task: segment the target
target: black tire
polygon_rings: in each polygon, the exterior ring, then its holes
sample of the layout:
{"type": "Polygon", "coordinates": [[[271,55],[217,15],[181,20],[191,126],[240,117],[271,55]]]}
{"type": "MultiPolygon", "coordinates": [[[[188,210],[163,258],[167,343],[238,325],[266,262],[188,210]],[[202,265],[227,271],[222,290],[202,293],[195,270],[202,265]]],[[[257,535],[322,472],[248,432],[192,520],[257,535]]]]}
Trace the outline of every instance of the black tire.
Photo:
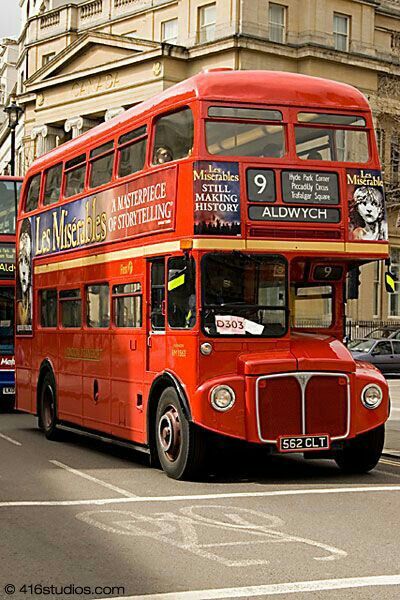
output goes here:
{"type": "Polygon", "coordinates": [[[385,425],[382,426],[358,436],[354,439],[348,441],[343,449],[337,452],[335,456],[335,460],[340,469],[346,473],[360,474],[368,472],[375,468],[381,457],[384,444],[385,432],[385,425]]]}
{"type": "Polygon", "coordinates": [[[38,422],[39,427],[44,433],[48,440],[55,440],[59,438],[60,433],[57,427],[57,413],[56,390],[56,385],[53,373],[48,371],[43,378],[40,389],[38,422]]]}
{"type": "Polygon", "coordinates": [[[204,465],[205,446],[203,432],[187,420],[182,410],[176,390],[171,387],[164,390],[157,407],[155,423],[155,441],[158,457],[162,468],[168,476],[174,479],[193,479],[201,473],[204,465]]]}

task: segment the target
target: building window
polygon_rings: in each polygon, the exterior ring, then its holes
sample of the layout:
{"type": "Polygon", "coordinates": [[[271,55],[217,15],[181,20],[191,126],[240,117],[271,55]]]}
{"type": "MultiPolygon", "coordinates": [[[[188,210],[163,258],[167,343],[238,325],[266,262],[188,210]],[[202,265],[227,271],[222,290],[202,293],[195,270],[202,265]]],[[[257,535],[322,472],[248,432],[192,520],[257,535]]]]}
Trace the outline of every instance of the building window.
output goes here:
{"type": "Polygon", "coordinates": [[[390,271],[394,274],[395,282],[395,292],[389,294],[389,317],[400,317],[400,300],[399,302],[400,283],[399,279],[400,275],[400,247],[391,247],[390,251],[391,259],[391,266],[390,271]]]}
{"type": "Polygon", "coordinates": [[[269,12],[268,16],[269,20],[268,26],[269,28],[269,40],[273,42],[281,43],[285,43],[286,37],[286,7],[278,4],[270,3],[269,6],[269,12]]]}
{"type": "Polygon", "coordinates": [[[50,52],[52,53],[44,54],[42,57],[42,67],[43,67],[49,63],[55,56],[57,54],[54,52],[50,52]]]}
{"type": "Polygon", "coordinates": [[[345,51],[345,52],[349,51],[349,39],[350,21],[350,17],[334,13],[333,24],[334,46],[335,50],[345,51]]]}
{"type": "Polygon", "coordinates": [[[161,41],[166,43],[175,44],[177,43],[178,29],[178,19],[176,18],[161,23],[161,41]]]}
{"type": "Polygon", "coordinates": [[[385,140],[386,142],[385,134],[385,130],[380,128],[378,128],[377,130],[376,128],[376,133],[378,152],[379,157],[382,164],[383,165],[385,161],[385,140]]]}
{"type": "Polygon", "coordinates": [[[216,16],[216,4],[214,3],[199,8],[199,20],[198,18],[199,26],[199,43],[208,42],[214,40],[215,36],[216,16]]]}
{"type": "Polygon", "coordinates": [[[374,264],[374,268],[373,291],[373,316],[378,318],[380,311],[380,262],[376,261],[374,264]]]}
{"type": "Polygon", "coordinates": [[[392,183],[397,183],[399,180],[400,156],[400,136],[397,132],[391,136],[391,155],[392,177],[392,183]]]}

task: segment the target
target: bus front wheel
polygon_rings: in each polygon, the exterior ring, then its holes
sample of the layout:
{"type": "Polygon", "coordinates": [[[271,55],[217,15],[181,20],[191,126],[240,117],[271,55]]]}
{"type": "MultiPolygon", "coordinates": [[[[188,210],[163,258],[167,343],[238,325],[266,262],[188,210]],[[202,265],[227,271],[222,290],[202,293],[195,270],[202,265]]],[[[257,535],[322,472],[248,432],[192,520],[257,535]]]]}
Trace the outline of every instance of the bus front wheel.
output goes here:
{"type": "Polygon", "coordinates": [[[344,448],[336,453],[335,460],[340,469],[344,472],[349,473],[366,473],[372,470],[378,464],[383,450],[385,433],[385,426],[383,425],[375,429],[362,434],[353,439],[346,442],[344,448]]]}
{"type": "Polygon", "coordinates": [[[163,469],[169,477],[176,479],[187,479],[195,477],[200,472],[204,462],[204,449],[203,432],[187,420],[182,410],[176,390],[172,388],[168,388],[163,391],[156,411],[155,436],[158,457],[163,469]]]}
{"type": "Polygon", "coordinates": [[[58,438],[59,431],[57,429],[56,389],[55,378],[51,372],[47,372],[44,377],[41,385],[40,394],[39,417],[39,426],[44,432],[47,439],[54,440],[58,438]]]}

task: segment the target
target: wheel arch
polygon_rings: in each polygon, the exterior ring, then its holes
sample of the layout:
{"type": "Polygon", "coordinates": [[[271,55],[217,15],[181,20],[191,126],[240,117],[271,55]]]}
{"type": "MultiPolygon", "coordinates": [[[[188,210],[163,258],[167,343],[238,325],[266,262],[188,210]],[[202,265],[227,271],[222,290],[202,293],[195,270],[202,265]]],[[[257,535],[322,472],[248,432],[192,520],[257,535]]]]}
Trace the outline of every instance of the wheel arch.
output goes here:
{"type": "Polygon", "coordinates": [[[183,386],[179,379],[170,371],[165,371],[157,376],[151,386],[149,393],[147,405],[147,416],[146,420],[147,430],[147,442],[150,448],[152,454],[155,447],[155,433],[154,426],[157,407],[158,402],[163,391],[169,387],[173,387],[177,393],[180,404],[184,414],[188,421],[192,421],[192,417],[188,398],[183,386]]]}
{"type": "Polygon", "coordinates": [[[52,373],[55,381],[56,381],[54,369],[52,361],[48,357],[42,361],[39,370],[39,374],[37,382],[36,391],[36,415],[39,415],[39,411],[40,393],[41,385],[46,373],[48,372],[52,373]]]}

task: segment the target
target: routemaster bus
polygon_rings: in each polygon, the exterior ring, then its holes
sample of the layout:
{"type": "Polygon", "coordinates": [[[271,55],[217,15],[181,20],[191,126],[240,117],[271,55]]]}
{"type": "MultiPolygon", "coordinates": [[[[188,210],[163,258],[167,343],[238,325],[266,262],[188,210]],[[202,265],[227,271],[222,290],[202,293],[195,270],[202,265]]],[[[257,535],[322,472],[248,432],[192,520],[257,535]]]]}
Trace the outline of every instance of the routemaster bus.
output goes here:
{"type": "Polygon", "coordinates": [[[369,472],[380,459],[389,409],[388,388],[383,375],[369,364],[356,362],[342,342],[346,299],[345,282],[364,262],[388,259],[388,248],[384,193],[370,108],[365,97],[352,86],[292,73],[218,70],[199,73],[37,159],[25,178],[19,210],[17,240],[16,365],[18,410],[34,413],[47,438],[53,439],[64,425],[141,448],[173,478],[191,477],[203,467],[205,449],[217,436],[258,444],[278,453],[297,452],[313,457],[332,459],[345,471],[369,472]]]}
{"type": "Polygon", "coordinates": [[[0,410],[13,408],[15,396],[14,368],[15,364],[14,353],[14,319],[15,273],[15,242],[16,212],[22,178],[4,176],[0,176],[0,410]]]}

